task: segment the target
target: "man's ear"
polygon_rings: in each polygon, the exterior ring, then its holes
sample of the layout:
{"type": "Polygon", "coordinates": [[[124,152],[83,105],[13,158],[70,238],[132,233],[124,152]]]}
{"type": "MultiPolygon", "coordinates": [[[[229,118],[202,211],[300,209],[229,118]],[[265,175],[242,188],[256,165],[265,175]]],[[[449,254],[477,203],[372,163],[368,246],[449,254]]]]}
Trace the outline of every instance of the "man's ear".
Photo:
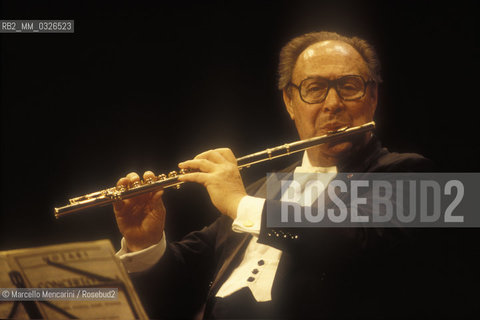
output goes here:
{"type": "Polygon", "coordinates": [[[283,89],[283,98],[286,109],[289,114],[291,119],[294,120],[294,112],[292,104],[292,100],[290,95],[288,91],[289,91],[289,89],[288,87],[283,89]]]}

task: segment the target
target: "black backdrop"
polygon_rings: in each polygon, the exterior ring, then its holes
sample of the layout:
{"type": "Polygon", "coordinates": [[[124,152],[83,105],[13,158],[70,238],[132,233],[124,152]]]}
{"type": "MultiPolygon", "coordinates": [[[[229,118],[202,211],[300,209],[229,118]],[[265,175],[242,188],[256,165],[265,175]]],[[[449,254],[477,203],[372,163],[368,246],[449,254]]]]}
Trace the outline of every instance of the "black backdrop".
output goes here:
{"type": "MultiPolygon", "coordinates": [[[[244,1],[118,2],[12,1],[2,3],[0,18],[5,19],[75,19],[75,34],[1,34],[1,189],[0,250],[67,242],[110,238],[117,247],[120,236],[110,206],[57,220],[53,216],[53,207],[65,204],[68,198],[114,185],[117,179],[131,171],[143,172],[149,168],[160,174],[175,169],[177,163],[210,148],[229,146],[239,156],[297,139],[295,131],[283,108],[280,94],[275,88],[279,48],[292,37],[308,31],[329,30],[365,38],[377,48],[383,64],[383,82],[377,115],[378,135],[391,150],[419,152],[432,159],[445,171],[479,171],[478,130],[478,95],[479,57],[478,34],[474,1],[244,1]]],[[[199,228],[213,220],[217,215],[201,186],[187,185],[182,190],[166,192],[166,200],[168,211],[167,238],[177,239],[190,230],[199,228]]],[[[283,160],[270,166],[260,166],[247,172],[245,179],[251,181],[280,164],[283,160]]],[[[464,230],[456,235],[470,240],[477,230],[464,230]]],[[[479,255],[473,244],[468,250],[469,257],[479,255]]]]}

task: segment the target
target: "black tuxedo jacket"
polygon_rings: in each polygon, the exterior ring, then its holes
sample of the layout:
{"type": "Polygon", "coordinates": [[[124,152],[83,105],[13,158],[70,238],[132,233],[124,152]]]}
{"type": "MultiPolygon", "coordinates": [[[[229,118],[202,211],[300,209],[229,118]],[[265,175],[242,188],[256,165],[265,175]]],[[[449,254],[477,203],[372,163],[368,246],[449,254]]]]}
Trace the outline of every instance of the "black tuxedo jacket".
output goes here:
{"type": "MultiPolygon", "coordinates": [[[[265,208],[258,242],[278,248],[283,251],[272,289],[272,302],[258,315],[247,307],[238,309],[238,318],[254,317],[287,318],[303,319],[308,318],[401,318],[405,316],[426,315],[430,312],[431,293],[437,279],[428,276],[433,261],[427,258],[429,252],[419,241],[418,230],[394,228],[317,228],[273,229],[265,227],[265,208]]],[[[212,225],[186,235],[180,242],[170,243],[163,258],[149,271],[133,276],[133,281],[151,318],[191,318],[204,312],[209,316],[210,309],[205,307],[205,303],[212,300],[220,287],[240,262],[246,247],[251,239],[251,235],[232,232],[232,219],[222,215],[212,225]]],[[[423,172],[432,170],[430,161],[419,155],[392,153],[382,147],[374,137],[367,146],[356,153],[356,157],[338,165],[339,172],[423,172]]],[[[265,197],[266,185],[264,179],[248,187],[249,194],[265,197]]],[[[265,206],[280,207],[280,200],[270,199],[265,206]]],[[[290,172],[300,163],[296,163],[285,170],[290,172]]]]}

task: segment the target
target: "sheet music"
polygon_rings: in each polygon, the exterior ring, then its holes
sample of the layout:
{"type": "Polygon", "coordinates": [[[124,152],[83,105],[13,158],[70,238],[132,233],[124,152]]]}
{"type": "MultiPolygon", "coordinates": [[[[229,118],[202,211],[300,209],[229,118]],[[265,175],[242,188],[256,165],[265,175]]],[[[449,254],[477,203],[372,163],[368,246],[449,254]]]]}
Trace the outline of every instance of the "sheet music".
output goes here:
{"type": "MultiPolygon", "coordinates": [[[[145,312],[122,263],[115,257],[113,247],[108,239],[90,242],[81,242],[48,246],[30,249],[24,249],[0,252],[0,288],[14,288],[20,284],[13,284],[9,273],[15,272],[19,279],[23,281],[22,286],[29,288],[41,288],[48,291],[49,288],[118,288],[118,299],[93,299],[89,301],[82,301],[74,299],[68,300],[34,301],[33,308],[37,307],[43,319],[52,319],[86,318],[91,319],[148,319],[145,312]]],[[[6,318],[10,313],[14,303],[2,301],[0,305],[0,318],[6,318]]],[[[17,309],[14,318],[21,318],[27,315],[22,304],[17,309]]]]}

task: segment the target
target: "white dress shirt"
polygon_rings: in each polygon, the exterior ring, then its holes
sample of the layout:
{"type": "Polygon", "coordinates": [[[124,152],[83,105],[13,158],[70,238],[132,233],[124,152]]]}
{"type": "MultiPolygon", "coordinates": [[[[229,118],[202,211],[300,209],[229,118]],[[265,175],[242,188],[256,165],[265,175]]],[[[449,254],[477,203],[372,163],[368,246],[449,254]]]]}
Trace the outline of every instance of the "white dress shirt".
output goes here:
{"type": "MultiPolygon", "coordinates": [[[[246,249],[243,259],[227,280],[222,285],[216,295],[218,297],[226,297],[244,287],[248,287],[257,301],[262,302],[271,300],[271,290],[282,252],[277,249],[257,242],[260,231],[261,217],[265,199],[245,195],[241,200],[237,209],[237,216],[232,225],[232,231],[240,233],[249,233],[253,236],[246,249]]],[[[122,247],[116,254],[124,264],[128,272],[138,272],[146,270],[159,261],[165,252],[166,242],[164,234],[160,243],[140,251],[132,253],[127,253],[124,239],[122,239],[122,247]]],[[[313,167],[310,162],[306,151],[303,157],[302,166],[295,169],[293,178],[303,186],[310,179],[321,179],[325,188],[335,175],[337,171],[336,167],[313,167]],[[327,175],[316,175],[315,173],[331,173],[327,175]]],[[[300,194],[295,197],[303,204],[311,205],[310,198],[309,203],[304,203],[302,195],[300,194]]]]}

